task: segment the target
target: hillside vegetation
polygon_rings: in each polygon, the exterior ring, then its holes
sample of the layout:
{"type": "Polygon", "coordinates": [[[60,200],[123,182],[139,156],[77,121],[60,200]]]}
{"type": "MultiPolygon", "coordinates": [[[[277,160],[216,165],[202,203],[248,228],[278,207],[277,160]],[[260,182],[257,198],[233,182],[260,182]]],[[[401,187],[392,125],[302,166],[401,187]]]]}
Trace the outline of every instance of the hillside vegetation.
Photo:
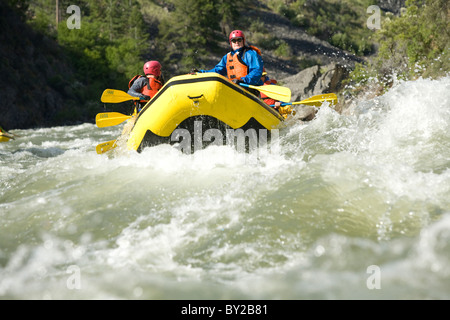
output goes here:
{"type": "Polygon", "coordinates": [[[374,42],[370,39],[372,34],[371,30],[365,27],[367,16],[364,11],[371,5],[375,5],[379,2],[375,0],[331,0],[315,1],[307,0],[285,1],[268,0],[267,3],[276,12],[289,18],[294,25],[304,29],[309,33],[321,39],[328,41],[334,46],[358,55],[367,55],[373,53],[375,49],[374,42]]]}
{"type": "MultiPolygon", "coordinates": [[[[73,13],[65,11],[74,2],[69,0],[8,0],[0,4],[2,29],[0,51],[2,55],[1,70],[10,77],[2,80],[0,92],[3,102],[1,123],[8,128],[22,128],[90,122],[104,106],[98,100],[105,87],[126,90],[129,79],[134,75],[142,72],[142,64],[148,60],[161,60],[165,79],[188,72],[193,68],[211,68],[228,49],[227,36],[232,29],[243,29],[253,43],[272,59],[268,62],[272,68],[287,66],[291,74],[313,65],[324,63],[312,47],[302,53],[295,43],[305,44],[305,41],[288,41],[281,32],[275,32],[274,22],[281,22],[312,39],[308,46],[321,43],[321,48],[334,48],[360,60],[348,81],[347,90],[356,93],[370,84],[369,79],[379,79],[377,85],[386,88],[393,82],[390,76],[394,73],[408,80],[420,76],[441,76],[449,72],[449,2],[445,0],[409,0],[399,16],[381,10],[381,30],[370,30],[366,25],[368,7],[382,1],[370,0],[242,0],[238,1],[226,0],[78,0],[76,5],[81,9],[80,29],[67,27],[73,13]],[[60,6],[57,16],[56,3],[60,6]]],[[[120,108],[118,104],[107,107],[120,108]]]]}
{"type": "Polygon", "coordinates": [[[449,74],[450,70],[450,3],[446,0],[406,0],[406,6],[398,17],[390,16],[383,20],[382,28],[374,35],[374,39],[379,45],[379,49],[376,55],[365,64],[357,64],[348,81],[348,90],[351,95],[366,91],[374,91],[382,92],[391,86],[395,79],[412,80],[421,77],[438,78],[449,74]]]}

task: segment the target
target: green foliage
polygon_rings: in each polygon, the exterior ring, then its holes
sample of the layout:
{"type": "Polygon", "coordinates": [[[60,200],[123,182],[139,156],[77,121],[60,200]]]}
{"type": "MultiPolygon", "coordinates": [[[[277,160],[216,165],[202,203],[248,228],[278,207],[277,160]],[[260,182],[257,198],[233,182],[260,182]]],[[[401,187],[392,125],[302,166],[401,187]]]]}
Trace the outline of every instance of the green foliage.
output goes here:
{"type": "Polygon", "coordinates": [[[181,59],[182,69],[192,68],[200,63],[200,56],[206,54],[206,47],[208,42],[214,42],[214,30],[218,28],[218,14],[213,0],[173,0],[175,10],[169,19],[162,22],[160,28],[162,36],[161,41],[167,44],[172,44],[176,43],[178,45],[168,45],[168,58],[164,63],[173,63],[181,59]]]}
{"type": "Polygon", "coordinates": [[[292,51],[290,47],[286,42],[281,40],[278,46],[274,51],[275,55],[281,57],[288,58],[292,56],[292,51]]]}
{"type": "Polygon", "coordinates": [[[366,13],[367,8],[377,1],[369,0],[330,0],[316,1],[298,0],[292,1],[270,0],[267,2],[275,11],[291,20],[293,24],[303,28],[309,33],[321,39],[328,41],[335,46],[361,56],[370,54],[374,52],[374,44],[370,37],[372,33],[366,26],[366,21],[368,17],[366,13]]]}
{"type": "Polygon", "coordinates": [[[378,59],[376,61],[377,68],[384,73],[388,72],[393,69],[406,78],[410,78],[416,75],[433,75],[444,74],[438,69],[449,70],[449,54],[450,34],[449,25],[450,3],[445,0],[429,0],[425,1],[409,0],[407,3],[407,9],[400,17],[388,19],[384,22],[382,30],[377,34],[377,38],[380,44],[378,59]],[[425,72],[420,72],[423,68],[425,72]]]}
{"type": "Polygon", "coordinates": [[[243,1],[236,3],[231,0],[171,0],[174,10],[167,19],[161,21],[158,42],[159,48],[163,48],[166,52],[164,64],[177,65],[178,72],[186,72],[195,67],[199,67],[210,49],[214,49],[217,45],[218,39],[222,41],[225,39],[225,35],[233,29],[234,22],[239,18],[238,9],[247,2],[243,1]]]}
{"type": "Polygon", "coordinates": [[[36,2],[29,4],[29,12],[28,16],[31,18],[27,22],[36,30],[40,32],[49,36],[55,36],[56,28],[56,24],[55,11],[56,13],[55,5],[55,1],[51,0],[41,0],[36,2]]]}
{"type": "MultiPolygon", "coordinates": [[[[183,73],[193,67],[200,67],[202,62],[216,46],[218,42],[226,40],[226,36],[239,22],[239,11],[253,1],[249,0],[242,0],[237,3],[231,0],[126,0],[79,0],[75,2],[67,0],[6,0],[10,7],[14,8],[33,29],[58,43],[61,59],[67,66],[67,71],[63,76],[53,75],[56,70],[52,70],[51,75],[46,84],[62,93],[66,99],[65,104],[74,108],[74,115],[87,114],[79,109],[81,104],[89,112],[100,106],[99,97],[104,88],[115,88],[125,90],[131,77],[142,72],[143,63],[148,60],[159,60],[163,65],[163,69],[171,73],[183,73]],[[81,10],[81,29],[69,29],[66,22],[72,14],[65,11],[71,5],[77,5],[81,10]]],[[[60,112],[59,117],[70,116],[71,112],[60,112]]],[[[31,75],[38,77],[38,73],[31,75]]]]}
{"type": "Polygon", "coordinates": [[[304,58],[300,58],[297,62],[298,68],[301,70],[314,66],[319,65],[321,65],[321,62],[317,59],[304,58]]]}
{"type": "Polygon", "coordinates": [[[392,16],[383,20],[381,25],[382,29],[376,33],[376,39],[379,44],[379,53],[370,62],[364,65],[358,65],[350,75],[349,83],[364,86],[374,82],[384,90],[392,84],[394,78],[407,80],[416,78],[420,76],[427,77],[438,77],[446,75],[450,70],[450,40],[449,23],[450,3],[445,0],[428,0],[424,1],[410,0],[405,3],[407,7],[399,17],[392,16]]]}
{"type": "Polygon", "coordinates": [[[69,0],[59,0],[60,23],[56,26],[56,8],[54,0],[41,0],[33,2],[30,6],[30,16],[35,17],[28,22],[35,28],[48,35],[55,38],[64,49],[75,71],[76,82],[83,84],[72,88],[74,93],[86,101],[90,100],[98,102],[99,94],[107,87],[124,88],[130,78],[142,69],[142,65],[145,61],[144,56],[148,48],[148,36],[140,8],[135,0],[126,1],[114,0],[103,1],[91,0],[81,0],[77,2],[81,12],[81,25],[79,29],[69,29],[65,23],[72,13],[66,13],[66,8],[73,3],[69,0]]]}
{"type": "Polygon", "coordinates": [[[252,34],[252,39],[255,44],[262,49],[269,50],[274,50],[281,44],[281,40],[280,40],[275,36],[271,34],[265,34],[258,32],[252,34]]]}
{"type": "Polygon", "coordinates": [[[292,50],[288,44],[284,40],[280,39],[272,34],[267,28],[265,24],[259,19],[252,20],[249,29],[249,33],[253,43],[262,49],[269,50],[273,50],[275,55],[279,57],[288,58],[292,57],[292,50]]]}
{"type": "MultiPolygon", "coordinates": [[[[79,0],[74,3],[70,0],[59,0],[60,12],[60,23],[56,25],[55,0],[4,0],[35,29],[56,40],[64,50],[65,61],[71,61],[70,70],[75,70],[73,78],[52,76],[48,82],[51,87],[77,98],[92,109],[99,101],[99,94],[107,87],[126,89],[129,79],[134,75],[141,72],[144,61],[156,59],[162,62],[164,70],[174,74],[187,73],[192,67],[201,68],[212,51],[223,52],[218,43],[226,44],[229,32],[234,29],[243,29],[252,43],[264,50],[270,50],[277,56],[284,59],[297,60],[288,44],[271,32],[262,20],[238,14],[246,9],[261,9],[261,2],[312,34],[342,49],[365,56],[375,53],[375,44],[379,45],[379,51],[369,63],[357,65],[348,83],[368,84],[372,78],[387,86],[392,82],[392,73],[407,79],[419,76],[439,76],[449,71],[449,21],[450,3],[446,0],[408,0],[405,12],[399,17],[382,15],[381,30],[371,31],[366,25],[369,15],[366,11],[370,5],[379,3],[375,0],[261,0],[257,2],[250,0],[130,0],[79,0]],[[81,8],[81,29],[68,29],[65,24],[69,16],[65,9],[73,3],[81,8]]],[[[299,67],[306,67],[319,63],[306,58],[298,60],[299,67]]]]}

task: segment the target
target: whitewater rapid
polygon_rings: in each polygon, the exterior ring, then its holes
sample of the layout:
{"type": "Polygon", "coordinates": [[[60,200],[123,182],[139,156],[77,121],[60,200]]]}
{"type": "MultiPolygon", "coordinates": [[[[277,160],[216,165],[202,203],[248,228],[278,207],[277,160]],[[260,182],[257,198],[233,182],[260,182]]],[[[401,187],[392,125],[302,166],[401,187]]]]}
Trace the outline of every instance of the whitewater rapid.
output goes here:
{"type": "Polygon", "coordinates": [[[0,145],[0,299],[450,299],[450,97],[450,76],[438,80],[422,79],[398,83],[386,93],[378,97],[357,101],[342,115],[323,104],[314,120],[304,123],[292,118],[281,130],[277,143],[245,155],[228,146],[213,146],[187,156],[168,144],[148,148],[139,153],[118,149],[109,154],[97,155],[95,149],[96,144],[118,138],[124,125],[98,129],[94,124],[12,131],[19,138],[0,145]]]}

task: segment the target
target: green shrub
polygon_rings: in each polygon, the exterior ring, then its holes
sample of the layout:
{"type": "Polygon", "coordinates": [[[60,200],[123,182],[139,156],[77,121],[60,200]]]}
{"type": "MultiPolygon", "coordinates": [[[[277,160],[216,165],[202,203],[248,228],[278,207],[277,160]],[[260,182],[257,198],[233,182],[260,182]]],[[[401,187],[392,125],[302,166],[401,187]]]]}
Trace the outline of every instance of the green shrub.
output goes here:
{"type": "Polygon", "coordinates": [[[366,23],[367,16],[366,11],[368,7],[377,2],[373,0],[331,0],[313,1],[301,0],[281,1],[272,0],[267,3],[273,10],[286,17],[295,25],[304,29],[310,34],[316,36],[321,39],[328,41],[337,47],[351,52],[358,55],[367,55],[374,52],[373,41],[369,40],[372,31],[367,28],[366,23]]]}
{"type": "Polygon", "coordinates": [[[282,41],[281,41],[277,48],[276,48],[274,52],[276,56],[282,57],[284,58],[288,58],[292,55],[292,51],[290,47],[286,42],[282,41]]]}
{"type": "Polygon", "coordinates": [[[358,64],[351,74],[347,86],[357,92],[362,87],[375,83],[383,88],[381,92],[392,85],[394,78],[398,79],[411,80],[421,76],[435,78],[447,75],[450,70],[450,35],[448,31],[448,12],[450,12],[450,3],[445,0],[407,0],[405,9],[399,17],[392,16],[382,21],[381,28],[374,37],[379,45],[379,53],[366,64],[358,64]]]}

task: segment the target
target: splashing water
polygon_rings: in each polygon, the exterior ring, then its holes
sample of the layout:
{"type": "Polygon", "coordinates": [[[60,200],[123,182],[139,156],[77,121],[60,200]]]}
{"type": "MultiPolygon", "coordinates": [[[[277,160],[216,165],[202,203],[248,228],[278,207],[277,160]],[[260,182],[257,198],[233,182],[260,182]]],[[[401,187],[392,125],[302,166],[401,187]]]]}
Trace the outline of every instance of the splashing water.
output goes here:
{"type": "Polygon", "coordinates": [[[384,95],[370,100],[358,101],[350,114],[340,115],[325,105],[321,107],[315,119],[305,124],[293,119],[281,130],[278,145],[260,149],[250,154],[242,154],[227,146],[213,146],[187,156],[167,144],[148,148],[139,153],[116,150],[109,155],[97,155],[94,150],[97,143],[117,138],[124,126],[99,129],[91,124],[33,130],[17,130],[20,139],[0,144],[0,219],[2,230],[0,237],[0,297],[23,299],[121,298],[130,299],[330,299],[450,298],[450,77],[437,80],[420,80],[400,83],[384,95]]]}

